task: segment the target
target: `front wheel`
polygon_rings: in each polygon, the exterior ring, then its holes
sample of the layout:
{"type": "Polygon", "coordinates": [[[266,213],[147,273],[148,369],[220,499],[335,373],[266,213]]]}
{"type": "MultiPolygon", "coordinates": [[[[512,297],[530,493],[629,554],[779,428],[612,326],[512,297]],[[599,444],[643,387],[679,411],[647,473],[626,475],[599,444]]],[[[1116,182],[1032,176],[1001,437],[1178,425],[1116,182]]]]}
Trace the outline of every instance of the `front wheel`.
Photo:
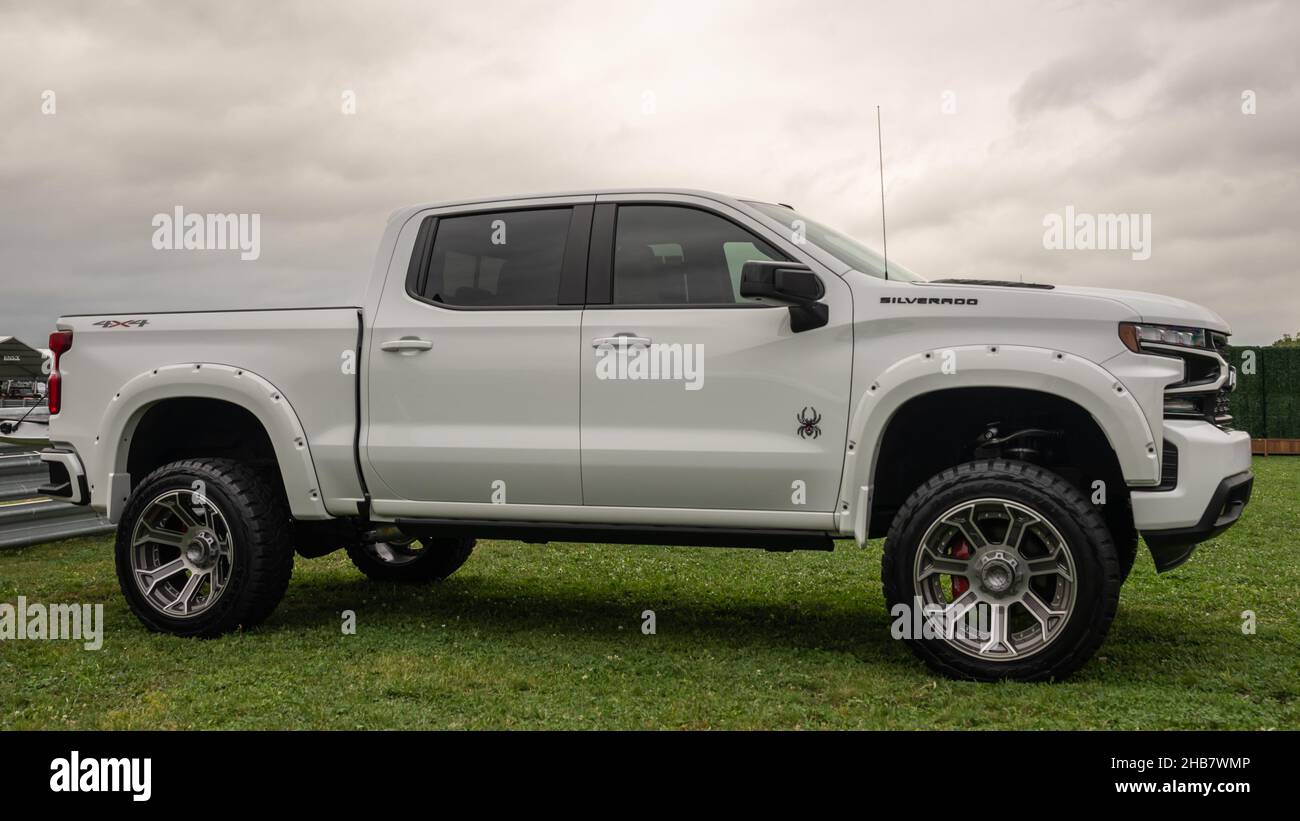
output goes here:
{"type": "Polygon", "coordinates": [[[998,460],[970,462],[941,472],[915,491],[899,511],[888,534],[882,566],[883,589],[894,619],[896,635],[935,670],[952,677],[987,681],[1009,679],[1032,681],[1064,678],[1084,664],[1103,642],[1116,611],[1122,578],[1117,550],[1102,515],[1077,490],[1056,473],[1022,462],[998,460]]]}
{"type": "Polygon", "coordinates": [[[369,578],[380,581],[418,583],[445,579],[463,565],[474,549],[475,540],[467,538],[413,539],[356,544],[347,548],[347,552],[354,565],[369,578]]]}

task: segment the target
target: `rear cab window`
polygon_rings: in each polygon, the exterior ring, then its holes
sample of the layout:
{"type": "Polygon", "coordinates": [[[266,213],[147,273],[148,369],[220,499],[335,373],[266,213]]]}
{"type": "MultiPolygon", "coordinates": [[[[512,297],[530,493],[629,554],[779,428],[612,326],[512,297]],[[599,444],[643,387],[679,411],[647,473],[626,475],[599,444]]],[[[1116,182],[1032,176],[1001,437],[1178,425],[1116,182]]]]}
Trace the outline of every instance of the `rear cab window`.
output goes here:
{"type": "MultiPolygon", "coordinates": [[[[426,302],[456,308],[519,308],[560,306],[566,250],[576,211],[568,206],[527,210],[512,210],[427,218],[417,242],[407,289],[411,295],[426,302]]],[[[585,255],[585,246],[571,251],[585,255]]]]}

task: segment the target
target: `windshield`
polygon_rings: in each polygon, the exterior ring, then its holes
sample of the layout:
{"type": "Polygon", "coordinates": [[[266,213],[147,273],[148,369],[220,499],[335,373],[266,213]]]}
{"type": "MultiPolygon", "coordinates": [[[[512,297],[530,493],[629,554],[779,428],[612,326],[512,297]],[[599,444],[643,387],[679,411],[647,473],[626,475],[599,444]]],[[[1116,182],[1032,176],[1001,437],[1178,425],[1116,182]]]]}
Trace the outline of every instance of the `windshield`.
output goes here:
{"type": "Polygon", "coordinates": [[[886,277],[884,258],[858,241],[784,206],[758,202],[747,202],[751,206],[787,227],[793,237],[799,236],[857,271],[879,278],[911,282],[924,281],[922,277],[895,262],[890,261],[886,277]]]}

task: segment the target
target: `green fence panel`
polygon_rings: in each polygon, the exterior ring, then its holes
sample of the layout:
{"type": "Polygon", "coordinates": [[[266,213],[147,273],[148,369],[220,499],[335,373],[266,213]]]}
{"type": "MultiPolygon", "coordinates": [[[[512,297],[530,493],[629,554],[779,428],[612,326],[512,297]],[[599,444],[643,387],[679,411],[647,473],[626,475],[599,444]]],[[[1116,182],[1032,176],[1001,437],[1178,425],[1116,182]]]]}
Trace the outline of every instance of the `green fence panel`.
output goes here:
{"type": "Polygon", "coordinates": [[[1229,362],[1238,369],[1238,387],[1231,398],[1231,412],[1234,417],[1233,428],[1247,431],[1255,438],[1300,438],[1300,347],[1231,347],[1229,351],[1229,362]],[[1250,369],[1249,351],[1254,353],[1253,373],[1250,369]]]}
{"type": "Polygon", "coordinates": [[[1250,433],[1253,437],[1261,438],[1265,437],[1266,417],[1263,380],[1260,375],[1260,348],[1233,347],[1228,352],[1229,363],[1238,369],[1238,388],[1230,397],[1230,409],[1234,418],[1233,427],[1250,433]]]}
{"type": "Polygon", "coordinates": [[[1259,367],[1262,380],[1266,415],[1265,435],[1269,438],[1300,438],[1300,404],[1297,400],[1297,394],[1300,389],[1300,348],[1270,348],[1261,349],[1259,367]]]}

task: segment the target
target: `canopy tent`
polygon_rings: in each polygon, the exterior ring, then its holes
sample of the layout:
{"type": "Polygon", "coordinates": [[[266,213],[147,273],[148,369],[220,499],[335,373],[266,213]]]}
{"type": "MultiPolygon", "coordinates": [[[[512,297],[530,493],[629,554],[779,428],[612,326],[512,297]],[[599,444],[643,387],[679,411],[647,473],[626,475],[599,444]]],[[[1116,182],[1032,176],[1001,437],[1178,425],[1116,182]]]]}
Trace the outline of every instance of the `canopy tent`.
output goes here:
{"type": "Polygon", "coordinates": [[[32,348],[13,337],[0,337],[0,379],[22,379],[43,382],[47,377],[43,362],[52,355],[48,350],[32,348]]]}

